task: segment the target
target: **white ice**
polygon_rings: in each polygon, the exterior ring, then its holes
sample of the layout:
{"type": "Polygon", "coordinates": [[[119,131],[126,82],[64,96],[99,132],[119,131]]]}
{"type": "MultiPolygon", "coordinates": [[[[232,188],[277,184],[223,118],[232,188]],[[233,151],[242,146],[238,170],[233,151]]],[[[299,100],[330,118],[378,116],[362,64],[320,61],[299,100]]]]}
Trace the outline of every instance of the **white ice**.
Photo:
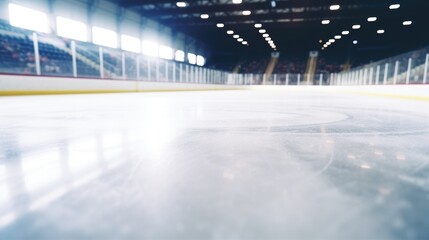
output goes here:
{"type": "Polygon", "coordinates": [[[429,239],[429,103],[422,101],[404,100],[330,92],[310,92],[298,89],[281,91],[232,91],[36,96],[0,98],[0,239],[253,239],[429,239]]]}

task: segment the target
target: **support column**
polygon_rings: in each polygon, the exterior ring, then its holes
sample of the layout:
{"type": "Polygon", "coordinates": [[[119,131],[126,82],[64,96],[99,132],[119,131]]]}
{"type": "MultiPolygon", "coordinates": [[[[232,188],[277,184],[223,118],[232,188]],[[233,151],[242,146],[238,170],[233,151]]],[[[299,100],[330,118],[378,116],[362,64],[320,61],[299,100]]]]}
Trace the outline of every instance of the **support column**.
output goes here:
{"type": "Polygon", "coordinates": [[[409,58],[408,61],[408,65],[406,79],[406,84],[409,84],[411,71],[412,63],[412,58],[409,58]]]}
{"type": "Polygon", "coordinates": [[[423,80],[423,84],[426,84],[427,82],[427,76],[429,61],[429,52],[427,55],[426,53],[426,57],[424,71],[423,80]]]}
{"type": "Polygon", "coordinates": [[[38,41],[38,37],[36,33],[34,31],[32,36],[33,38],[34,53],[35,59],[36,74],[38,75],[41,75],[40,56],[39,53],[38,41]]]}
{"type": "Polygon", "coordinates": [[[72,59],[73,76],[74,77],[76,78],[77,76],[77,69],[76,52],[76,45],[75,41],[72,40],[71,43],[72,59]]]}
{"type": "Polygon", "coordinates": [[[385,65],[384,77],[383,81],[383,85],[386,85],[387,83],[387,77],[389,65],[387,62],[385,65]]]}
{"type": "Polygon", "coordinates": [[[104,78],[104,64],[103,55],[103,51],[102,47],[99,47],[99,53],[100,69],[100,77],[103,78],[104,78]]]}

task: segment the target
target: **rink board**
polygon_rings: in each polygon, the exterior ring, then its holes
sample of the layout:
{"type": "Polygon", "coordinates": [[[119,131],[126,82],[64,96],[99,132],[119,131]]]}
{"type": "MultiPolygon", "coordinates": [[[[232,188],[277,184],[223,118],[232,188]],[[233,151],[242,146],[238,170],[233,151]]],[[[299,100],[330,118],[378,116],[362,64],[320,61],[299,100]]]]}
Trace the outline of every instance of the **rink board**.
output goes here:
{"type": "Polygon", "coordinates": [[[131,92],[160,91],[188,91],[211,90],[222,90],[237,89],[240,87],[228,85],[202,84],[194,83],[181,83],[159,82],[146,82],[138,81],[116,80],[85,79],[77,78],[51,77],[28,76],[7,75],[0,75],[0,96],[26,95],[49,94],[71,94],[94,93],[108,93],[131,92]]]}
{"type": "Polygon", "coordinates": [[[12,75],[0,75],[0,96],[56,94],[106,93],[135,92],[162,91],[190,91],[213,90],[236,90],[240,89],[255,90],[292,91],[331,91],[348,94],[356,94],[376,96],[429,101],[429,85],[382,85],[360,86],[243,86],[223,85],[209,84],[187,83],[153,82],[132,81],[124,80],[111,80],[53,77],[30,76],[12,75]]]}

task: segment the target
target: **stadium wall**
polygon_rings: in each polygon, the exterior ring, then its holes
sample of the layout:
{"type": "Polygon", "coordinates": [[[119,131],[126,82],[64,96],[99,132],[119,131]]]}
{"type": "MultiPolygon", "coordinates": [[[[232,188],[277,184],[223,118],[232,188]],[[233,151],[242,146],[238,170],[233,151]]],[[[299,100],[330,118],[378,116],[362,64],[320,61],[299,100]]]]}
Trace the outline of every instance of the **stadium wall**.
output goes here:
{"type": "Polygon", "coordinates": [[[243,88],[241,86],[223,85],[207,84],[185,83],[157,82],[128,81],[124,80],[111,80],[89,79],[54,77],[32,76],[8,75],[0,75],[0,96],[30,95],[47,94],[70,94],[93,93],[105,93],[128,92],[168,91],[189,91],[212,90],[231,90],[243,88]]]}

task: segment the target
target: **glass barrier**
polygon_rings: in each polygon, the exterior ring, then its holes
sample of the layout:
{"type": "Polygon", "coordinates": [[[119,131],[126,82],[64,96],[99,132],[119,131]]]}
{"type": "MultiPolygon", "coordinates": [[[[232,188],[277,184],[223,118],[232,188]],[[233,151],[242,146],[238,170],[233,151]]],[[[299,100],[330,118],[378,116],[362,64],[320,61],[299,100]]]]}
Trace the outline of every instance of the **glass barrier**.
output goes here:
{"type": "Polygon", "coordinates": [[[31,35],[19,32],[8,31],[4,29],[0,29],[0,72],[6,73],[23,74],[36,74],[36,63],[34,46],[33,41],[31,35]]]}
{"type": "Polygon", "coordinates": [[[422,49],[406,53],[376,62],[355,68],[349,71],[340,73],[338,85],[380,85],[403,84],[427,84],[429,55],[429,47],[427,47],[422,49]]]}
{"type": "Polygon", "coordinates": [[[66,39],[51,35],[37,33],[8,26],[0,23],[0,72],[6,73],[56,76],[96,78],[123,80],[153,81],[206,84],[255,85],[317,85],[321,86],[328,85],[376,85],[399,84],[428,84],[429,66],[429,47],[396,56],[352,69],[341,73],[317,72],[313,74],[302,74],[296,68],[294,73],[283,73],[277,69],[276,73],[271,75],[246,73],[242,74],[226,72],[183,63],[105,47],[101,47],[94,44],[66,39]]]}
{"type": "Polygon", "coordinates": [[[75,51],[77,70],[77,77],[88,77],[101,78],[100,52],[100,48],[92,44],[81,42],[75,42],[75,51]]]}

